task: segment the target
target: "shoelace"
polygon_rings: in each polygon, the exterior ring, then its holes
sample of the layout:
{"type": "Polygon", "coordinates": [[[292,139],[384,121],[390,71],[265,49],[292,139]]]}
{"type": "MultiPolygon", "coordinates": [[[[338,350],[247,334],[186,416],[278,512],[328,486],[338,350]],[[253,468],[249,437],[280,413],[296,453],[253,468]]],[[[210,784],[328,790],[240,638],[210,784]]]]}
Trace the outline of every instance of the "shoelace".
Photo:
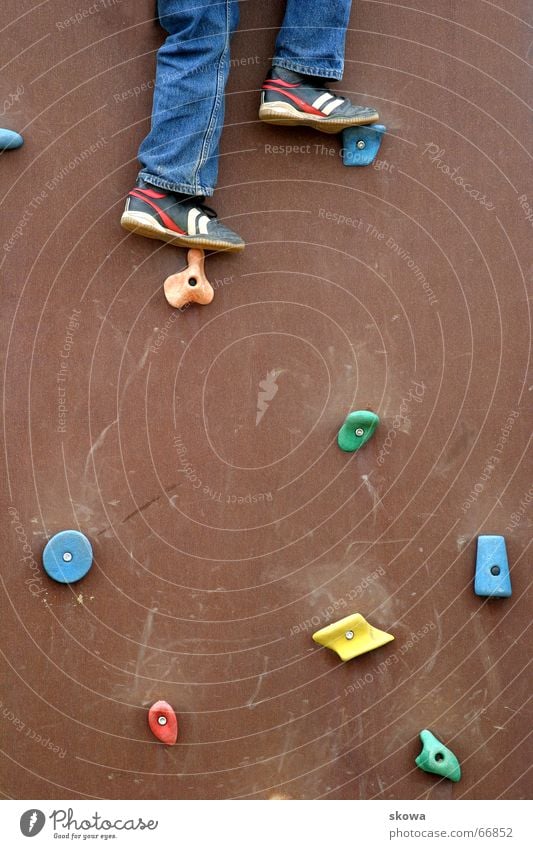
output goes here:
{"type": "Polygon", "coordinates": [[[210,218],[217,218],[218,216],[215,210],[208,206],[204,204],[203,200],[203,196],[200,196],[200,202],[194,205],[198,208],[210,218]]]}
{"type": "Polygon", "coordinates": [[[209,219],[217,218],[218,216],[215,210],[208,206],[204,202],[206,196],[196,196],[178,201],[178,205],[185,203],[193,202],[195,207],[205,214],[209,219]]]}

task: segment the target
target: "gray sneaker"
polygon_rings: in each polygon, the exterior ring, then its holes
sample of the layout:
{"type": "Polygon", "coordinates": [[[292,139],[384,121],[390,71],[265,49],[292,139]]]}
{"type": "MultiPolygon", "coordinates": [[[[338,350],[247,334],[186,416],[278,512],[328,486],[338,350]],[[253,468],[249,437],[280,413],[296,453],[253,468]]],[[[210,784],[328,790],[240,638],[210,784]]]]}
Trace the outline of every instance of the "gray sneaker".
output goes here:
{"type": "Polygon", "coordinates": [[[151,185],[139,178],[135,188],[129,192],[124,211],[121,218],[121,226],[128,231],[154,239],[158,239],[181,247],[233,251],[243,251],[245,244],[242,238],[218,220],[216,212],[204,204],[204,198],[179,195],[151,185]]]}
{"type": "Polygon", "coordinates": [[[267,75],[262,87],[259,115],[260,120],[273,124],[291,126],[309,126],[326,133],[338,133],[348,127],[372,123],[379,120],[379,113],[373,108],[354,105],[346,98],[330,91],[326,88],[315,84],[314,79],[283,68],[273,67],[267,75]]]}

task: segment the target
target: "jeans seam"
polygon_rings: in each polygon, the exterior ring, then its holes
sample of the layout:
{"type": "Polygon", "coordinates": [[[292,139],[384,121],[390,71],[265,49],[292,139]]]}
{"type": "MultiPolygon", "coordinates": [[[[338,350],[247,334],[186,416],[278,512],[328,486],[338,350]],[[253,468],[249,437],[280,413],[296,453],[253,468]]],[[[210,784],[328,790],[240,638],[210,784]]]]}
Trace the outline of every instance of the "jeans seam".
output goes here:
{"type": "Polygon", "coordinates": [[[182,183],[175,183],[156,176],[144,171],[140,171],[138,177],[155,186],[172,192],[176,192],[198,196],[211,196],[213,193],[213,188],[196,184],[182,183]]]}
{"type": "Polygon", "coordinates": [[[343,68],[341,67],[338,71],[334,69],[316,66],[308,66],[296,61],[279,57],[273,57],[272,62],[273,66],[282,67],[303,74],[313,76],[318,76],[338,80],[342,79],[343,68]]]}
{"type": "Polygon", "coordinates": [[[226,0],[226,20],[224,46],[217,64],[217,76],[214,102],[200,156],[194,174],[194,181],[197,186],[200,170],[207,160],[210,146],[216,125],[216,117],[221,101],[221,89],[224,97],[224,86],[220,84],[223,82],[222,64],[225,59],[229,46],[230,28],[230,0],[226,0]]]}

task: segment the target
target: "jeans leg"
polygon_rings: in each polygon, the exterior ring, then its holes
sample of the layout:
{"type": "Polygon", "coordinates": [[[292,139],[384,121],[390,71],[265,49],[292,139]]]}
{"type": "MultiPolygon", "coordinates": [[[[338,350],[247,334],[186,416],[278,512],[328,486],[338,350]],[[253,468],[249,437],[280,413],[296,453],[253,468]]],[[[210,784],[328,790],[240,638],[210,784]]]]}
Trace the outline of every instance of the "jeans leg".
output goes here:
{"type": "Polygon", "coordinates": [[[139,148],[140,176],[149,183],[167,190],[196,195],[212,195],[218,174],[218,149],[224,114],[224,93],[229,67],[229,46],[231,34],[238,24],[238,0],[159,0],[158,7],[160,24],[169,34],[157,54],[157,66],[153,102],[151,129],[139,148]]]}
{"type": "Polygon", "coordinates": [[[345,38],[351,9],[351,0],[287,0],[285,16],[276,43],[273,64],[303,74],[341,80],[344,67],[345,38]]]}

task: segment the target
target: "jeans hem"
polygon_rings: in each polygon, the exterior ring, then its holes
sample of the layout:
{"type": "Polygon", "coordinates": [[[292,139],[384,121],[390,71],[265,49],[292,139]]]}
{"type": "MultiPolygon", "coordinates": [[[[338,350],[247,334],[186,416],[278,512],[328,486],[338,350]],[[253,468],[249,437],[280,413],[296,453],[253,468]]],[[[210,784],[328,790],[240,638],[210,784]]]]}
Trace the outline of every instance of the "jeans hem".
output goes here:
{"type": "Polygon", "coordinates": [[[301,62],[274,56],[272,60],[272,65],[284,68],[302,74],[332,79],[337,80],[341,80],[343,75],[343,66],[336,70],[329,67],[325,67],[306,65],[301,62]]]}
{"type": "Polygon", "coordinates": [[[154,176],[147,172],[141,171],[138,176],[148,183],[154,186],[168,191],[198,196],[206,196],[211,197],[214,192],[214,188],[200,185],[194,185],[187,183],[180,183],[172,182],[160,177],[154,176]]]}

